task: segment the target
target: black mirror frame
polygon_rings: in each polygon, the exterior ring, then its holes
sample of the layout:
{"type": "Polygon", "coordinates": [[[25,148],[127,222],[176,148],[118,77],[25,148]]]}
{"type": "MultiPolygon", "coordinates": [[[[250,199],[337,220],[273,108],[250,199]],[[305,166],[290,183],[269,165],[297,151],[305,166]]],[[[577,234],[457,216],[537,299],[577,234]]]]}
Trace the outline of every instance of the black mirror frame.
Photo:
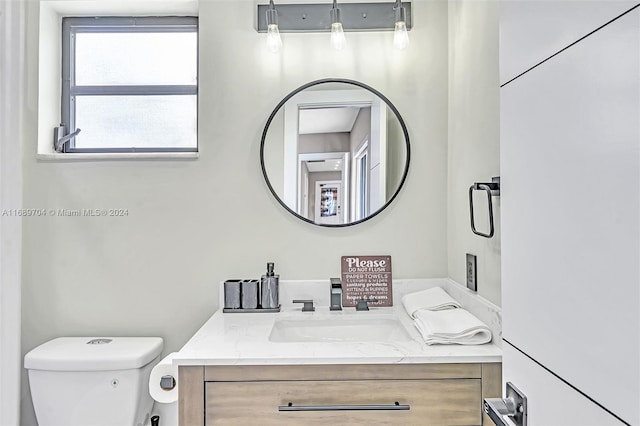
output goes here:
{"type": "Polygon", "coordinates": [[[338,228],[356,225],[364,222],[376,216],[388,207],[398,195],[404,184],[408,174],[410,162],[410,142],[407,128],[402,117],[394,105],[390,102],[388,98],[375,89],[363,83],[354,80],[335,78],[328,78],[313,81],[303,85],[293,91],[283,98],[276,106],[266,122],[262,135],[260,147],[260,160],[262,173],[269,190],[282,207],[299,219],[312,225],[331,228],[338,228]],[[344,83],[353,85],[362,88],[371,92],[383,100],[395,115],[399,122],[405,139],[406,147],[406,160],[404,170],[398,186],[394,193],[381,208],[370,214],[366,218],[351,222],[342,224],[320,224],[302,216],[287,206],[273,188],[268,177],[264,160],[264,148],[267,132],[271,123],[275,116],[288,100],[300,92],[310,87],[325,83],[344,83]]]}

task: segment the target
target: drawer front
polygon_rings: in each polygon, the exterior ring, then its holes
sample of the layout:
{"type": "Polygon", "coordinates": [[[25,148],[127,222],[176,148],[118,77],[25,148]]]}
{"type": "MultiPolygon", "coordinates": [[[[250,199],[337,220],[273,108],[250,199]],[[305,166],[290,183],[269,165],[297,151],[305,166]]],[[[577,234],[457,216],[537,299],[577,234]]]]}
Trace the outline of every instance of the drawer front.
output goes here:
{"type": "Polygon", "coordinates": [[[348,381],[273,381],[251,382],[206,382],[205,405],[206,425],[364,425],[478,425],[482,424],[481,409],[481,381],[477,379],[457,380],[370,380],[348,381]],[[321,407],[341,405],[377,405],[392,406],[396,403],[410,406],[409,410],[292,411],[279,411],[279,407],[287,405],[321,407]]]}

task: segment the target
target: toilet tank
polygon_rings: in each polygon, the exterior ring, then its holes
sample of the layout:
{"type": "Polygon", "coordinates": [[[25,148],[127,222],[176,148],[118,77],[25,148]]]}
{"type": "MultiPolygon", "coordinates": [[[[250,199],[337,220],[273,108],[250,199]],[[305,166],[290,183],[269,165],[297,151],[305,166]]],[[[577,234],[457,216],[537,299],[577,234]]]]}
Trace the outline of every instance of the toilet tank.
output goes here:
{"type": "Polygon", "coordinates": [[[110,337],[106,338],[84,337],[62,337],[47,342],[30,351],[25,357],[25,367],[28,371],[32,399],[38,423],[43,426],[85,426],[144,425],[148,420],[153,404],[147,388],[151,369],[159,361],[164,341],[157,337],[110,337]]]}

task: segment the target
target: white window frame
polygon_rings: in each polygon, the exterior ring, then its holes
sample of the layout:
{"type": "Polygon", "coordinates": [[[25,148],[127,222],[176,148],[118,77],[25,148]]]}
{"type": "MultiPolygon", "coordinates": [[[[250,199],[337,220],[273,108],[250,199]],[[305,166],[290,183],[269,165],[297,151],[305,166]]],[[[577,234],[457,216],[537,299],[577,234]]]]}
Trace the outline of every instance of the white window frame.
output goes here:
{"type": "MultiPolygon", "coordinates": [[[[66,124],[70,134],[75,128],[75,97],[81,95],[134,95],[155,96],[178,95],[198,95],[198,88],[197,83],[192,85],[159,85],[115,86],[75,86],[75,35],[80,32],[97,32],[102,33],[125,32],[198,32],[198,17],[180,17],[67,17],[62,19],[62,53],[61,122],[66,124]]],[[[151,146],[130,148],[118,147],[86,148],[76,148],[74,137],[63,148],[63,153],[198,153],[197,140],[195,147],[155,147],[151,146]]]]}

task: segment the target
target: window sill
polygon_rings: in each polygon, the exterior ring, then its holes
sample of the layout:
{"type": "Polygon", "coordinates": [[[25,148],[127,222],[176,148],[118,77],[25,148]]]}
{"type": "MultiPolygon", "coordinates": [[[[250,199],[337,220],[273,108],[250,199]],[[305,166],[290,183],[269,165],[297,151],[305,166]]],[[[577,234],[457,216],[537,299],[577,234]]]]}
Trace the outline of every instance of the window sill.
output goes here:
{"type": "Polygon", "coordinates": [[[193,160],[199,158],[199,152],[177,152],[155,153],[142,153],[137,153],[51,153],[40,153],[36,155],[37,160],[50,161],[97,161],[120,160],[193,160]]]}

